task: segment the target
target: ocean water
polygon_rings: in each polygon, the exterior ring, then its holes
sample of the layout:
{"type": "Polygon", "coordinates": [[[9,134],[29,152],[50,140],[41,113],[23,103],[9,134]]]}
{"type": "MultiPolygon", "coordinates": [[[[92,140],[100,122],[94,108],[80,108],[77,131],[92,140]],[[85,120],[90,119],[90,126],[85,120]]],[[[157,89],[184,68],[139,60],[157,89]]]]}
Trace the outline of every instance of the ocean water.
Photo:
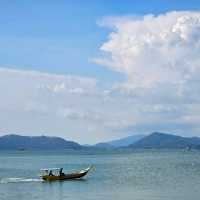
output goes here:
{"type": "Polygon", "coordinates": [[[158,200],[200,200],[200,151],[194,151],[186,152],[184,151],[144,151],[130,152],[126,151],[122,152],[79,152],[69,151],[43,152],[37,151],[33,152],[29,151],[0,151],[0,200],[75,200],[79,199],[84,200],[158,200]],[[86,177],[81,180],[54,182],[42,182],[38,176],[40,168],[53,167],[64,167],[65,172],[74,169],[81,169],[86,167],[91,164],[95,165],[95,169],[90,172],[86,177]]]}

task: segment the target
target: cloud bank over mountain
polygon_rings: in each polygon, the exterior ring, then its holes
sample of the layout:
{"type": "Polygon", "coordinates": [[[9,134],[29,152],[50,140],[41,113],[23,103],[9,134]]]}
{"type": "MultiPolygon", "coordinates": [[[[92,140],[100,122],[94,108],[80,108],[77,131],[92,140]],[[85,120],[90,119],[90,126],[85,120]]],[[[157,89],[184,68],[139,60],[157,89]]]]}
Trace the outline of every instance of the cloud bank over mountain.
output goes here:
{"type": "Polygon", "coordinates": [[[118,137],[118,135],[113,133],[119,130],[117,129],[132,123],[128,118],[130,114],[122,106],[120,109],[120,102],[110,94],[109,88],[104,88],[101,83],[93,78],[69,75],[59,75],[39,72],[35,71],[15,70],[0,68],[0,97],[1,101],[0,108],[0,118],[1,126],[0,130],[1,134],[13,133],[37,135],[39,134],[56,135],[86,143],[99,141],[101,139],[113,138],[118,137]]]}

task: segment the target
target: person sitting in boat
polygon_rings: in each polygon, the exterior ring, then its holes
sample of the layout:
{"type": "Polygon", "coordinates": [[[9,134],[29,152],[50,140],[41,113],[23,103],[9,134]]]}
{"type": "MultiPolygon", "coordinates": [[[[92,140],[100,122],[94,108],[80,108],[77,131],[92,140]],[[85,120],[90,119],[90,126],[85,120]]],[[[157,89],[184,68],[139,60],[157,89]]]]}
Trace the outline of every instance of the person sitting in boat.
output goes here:
{"type": "Polygon", "coordinates": [[[64,176],[65,174],[62,172],[63,168],[60,168],[59,174],[60,176],[64,176]]]}
{"type": "Polygon", "coordinates": [[[52,170],[49,171],[49,176],[54,176],[52,172],[52,170]]]}

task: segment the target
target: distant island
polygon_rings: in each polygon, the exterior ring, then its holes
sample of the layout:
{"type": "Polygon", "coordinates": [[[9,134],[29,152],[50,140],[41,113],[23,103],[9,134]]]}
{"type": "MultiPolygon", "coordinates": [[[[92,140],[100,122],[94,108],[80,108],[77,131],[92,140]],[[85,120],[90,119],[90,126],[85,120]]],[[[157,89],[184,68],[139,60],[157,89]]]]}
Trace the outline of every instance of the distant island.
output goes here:
{"type": "Polygon", "coordinates": [[[95,144],[95,147],[111,148],[127,147],[128,146],[135,143],[145,137],[145,135],[134,135],[130,136],[122,138],[119,139],[106,142],[103,142],[95,144]]]}
{"type": "Polygon", "coordinates": [[[73,141],[69,141],[59,137],[37,136],[26,136],[14,135],[14,134],[2,136],[0,138],[0,150],[22,150],[20,151],[29,150],[60,150],[64,149],[81,150],[85,149],[88,150],[101,150],[129,149],[192,149],[190,148],[196,149],[200,149],[200,137],[184,137],[170,134],[155,132],[147,136],[141,135],[135,135],[123,138],[116,140],[106,142],[98,143],[94,145],[81,145],[78,143],[73,141]]]}
{"type": "Polygon", "coordinates": [[[143,138],[135,143],[129,145],[129,148],[139,149],[137,148],[144,149],[184,149],[188,148],[189,149],[193,148],[196,149],[200,149],[200,138],[198,137],[184,137],[170,134],[155,132],[143,138]]]}
{"type": "Polygon", "coordinates": [[[31,136],[23,136],[11,134],[12,135],[7,135],[0,137],[0,150],[4,149],[5,150],[38,150],[49,150],[56,149],[54,150],[63,149],[81,149],[82,147],[81,145],[77,143],[72,141],[68,141],[62,138],[58,137],[37,136],[29,137],[31,136]]]}

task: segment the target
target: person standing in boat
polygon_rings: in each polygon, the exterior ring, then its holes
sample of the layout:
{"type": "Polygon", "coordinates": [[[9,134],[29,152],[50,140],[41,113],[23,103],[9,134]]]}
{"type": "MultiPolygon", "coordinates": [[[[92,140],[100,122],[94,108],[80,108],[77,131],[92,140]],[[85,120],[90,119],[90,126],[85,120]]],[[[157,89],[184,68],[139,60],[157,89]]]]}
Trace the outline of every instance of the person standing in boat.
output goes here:
{"type": "Polygon", "coordinates": [[[54,176],[52,172],[52,170],[50,170],[49,175],[50,176],[54,176]]]}
{"type": "Polygon", "coordinates": [[[65,174],[62,172],[63,168],[60,168],[59,174],[60,176],[64,176],[65,174]]]}

